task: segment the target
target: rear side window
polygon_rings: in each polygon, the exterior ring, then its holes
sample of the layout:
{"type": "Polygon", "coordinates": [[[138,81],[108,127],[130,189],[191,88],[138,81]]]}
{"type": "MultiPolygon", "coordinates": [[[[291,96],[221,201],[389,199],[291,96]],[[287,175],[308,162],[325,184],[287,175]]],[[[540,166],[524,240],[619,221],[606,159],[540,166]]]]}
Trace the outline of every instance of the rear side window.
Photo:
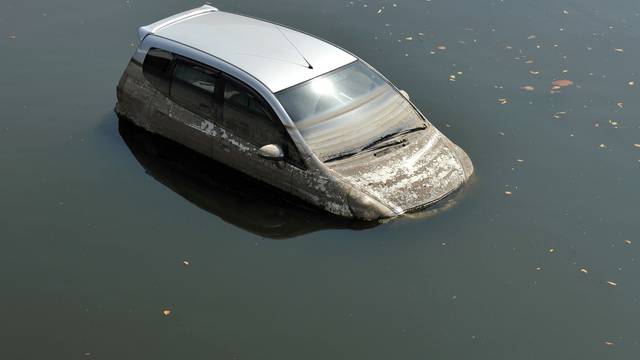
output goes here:
{"type": "Polygon", "coordinates": [[[173,61],[174,59],[174,55],[166,51],[152,47],[148,52],[145,58],[143,66],[143,72],[146,79],[158,90],[165,94],[169,94],[170,85],[173,61]]]}
{"type": "Polygon", "coordinates": [[[218,72],[214,70],[195,62],[180,58],[177,58],[173,74],[173,79],[171,82],[170,95],[173,100],[187,109],[208,118],[215,119],[217,115],[214,97],[218,76],[218,72]]]}

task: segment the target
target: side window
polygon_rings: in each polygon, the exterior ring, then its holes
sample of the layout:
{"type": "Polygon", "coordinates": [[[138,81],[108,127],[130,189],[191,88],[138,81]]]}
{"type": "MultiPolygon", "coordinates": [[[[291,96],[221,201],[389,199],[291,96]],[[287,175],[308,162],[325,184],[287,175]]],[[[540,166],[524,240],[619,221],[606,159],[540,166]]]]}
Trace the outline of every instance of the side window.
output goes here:
{"type": "Polygon", "coordinates": [[[143,64],[143,73],[146,79],[158,90],[165,94],[169,94],[172,68],[174,56],[168,52],[157,48],[153,48],[148,51],[143,64]]]}
{"type": "Polygon", "coordinates": [[[218,74],[217,72],[203,65],[177,57],[173,74],[173,78],[171,82],[170,95],[173,100],[187,109],[208,118],[215,119],[217,116],[217,108],[214,101],[214,96],[218,74]]]}
{"type": "Polygon", "coordinates": [[[276,144],[282,147],[285,154],[290,161],[298,166],[302,166],[303,162],[296,147],[291,140],[283,125],[274,117],[268,109],[268,105],[253,91],[244,85],[233,79],[226,77],[224,93],[223,126],[239,136],[259,147],[269,144],[276,144]]]}

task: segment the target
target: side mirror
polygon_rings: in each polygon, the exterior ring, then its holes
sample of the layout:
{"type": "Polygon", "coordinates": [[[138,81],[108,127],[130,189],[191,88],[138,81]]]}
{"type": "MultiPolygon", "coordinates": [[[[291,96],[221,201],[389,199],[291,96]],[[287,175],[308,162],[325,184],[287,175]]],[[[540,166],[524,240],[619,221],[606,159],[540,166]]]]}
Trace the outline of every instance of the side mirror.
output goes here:
{"type": "Polygon", "coordinates": [[[408,93],[404,90],[399,90],[400,93],[408,100],[410,100],[410,97],[408,93]]]}
{"type": "Polygon", "coordinates": [[[281,147],[277,145],[273,144],[269,144],[263,146],[257,150],[257,154],[263,158],[271,160],[280,160],[284,159],[284,153],[281,147]]]}

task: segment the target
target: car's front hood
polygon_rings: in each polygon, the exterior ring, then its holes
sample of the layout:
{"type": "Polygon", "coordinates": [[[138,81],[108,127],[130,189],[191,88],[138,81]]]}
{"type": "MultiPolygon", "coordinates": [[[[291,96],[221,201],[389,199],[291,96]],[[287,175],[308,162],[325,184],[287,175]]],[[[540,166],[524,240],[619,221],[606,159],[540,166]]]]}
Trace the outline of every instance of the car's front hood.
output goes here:
{"type": "Polygon", "coordinates": [[[460,187],[473,174],[473,167],[469,158],[464,151],[451,142],[434,127],[430,126],[427,130],[417,132],[409,135],[405,146],[396,146],[362,154],[354,157],[328,164],[335,171],[347,182],[380,201],[398,214],[432,204],[460,187]]]}

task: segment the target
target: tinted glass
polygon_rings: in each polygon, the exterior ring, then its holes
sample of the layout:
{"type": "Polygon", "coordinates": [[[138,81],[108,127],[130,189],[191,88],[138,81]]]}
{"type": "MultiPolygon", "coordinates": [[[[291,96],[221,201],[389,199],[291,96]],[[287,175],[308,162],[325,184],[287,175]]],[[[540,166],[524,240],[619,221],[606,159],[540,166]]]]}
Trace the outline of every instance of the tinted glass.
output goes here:
{"type": "Polygon", "coordinates": [[[171,86],[171,95],[172,99],[189,110],[206,117],[212,118],[216,118],[216,110],[214,104],[214,95],[217,77],[217,72],[199,64],[181,59],[176,61],[173,79],[171,86]]]}
{"type": "Polygon", "coordinates": [[[143,70],[145,78],[156,88],[167,95],[169,92],[171,73],[174,55],[168,52],[160,49],[151,48],[148,52],[144,61],[143,70]]]}
{"type": "Polygon", "coordinates": [[[339,69],[277,93],[278,98],[311,148],[321,160],[359,149],[389,133],[424,125],[424,120],[408,101],[394,88],[364,63],[357,61],[339,69]]]}
{"type": "Polygon", "coordinates": [[[302,162],[299,156],[297,149],[293,144],[288,134],[278,119],[271,116],[267,106],[259,96],[242,84],[232,79],[227,79],[224,94],[224,101],[223,122],[224,126],[239,136],[259,147],[269,144],[276,144],[282,147],[288,159],[299,166],[302,162]]]}

